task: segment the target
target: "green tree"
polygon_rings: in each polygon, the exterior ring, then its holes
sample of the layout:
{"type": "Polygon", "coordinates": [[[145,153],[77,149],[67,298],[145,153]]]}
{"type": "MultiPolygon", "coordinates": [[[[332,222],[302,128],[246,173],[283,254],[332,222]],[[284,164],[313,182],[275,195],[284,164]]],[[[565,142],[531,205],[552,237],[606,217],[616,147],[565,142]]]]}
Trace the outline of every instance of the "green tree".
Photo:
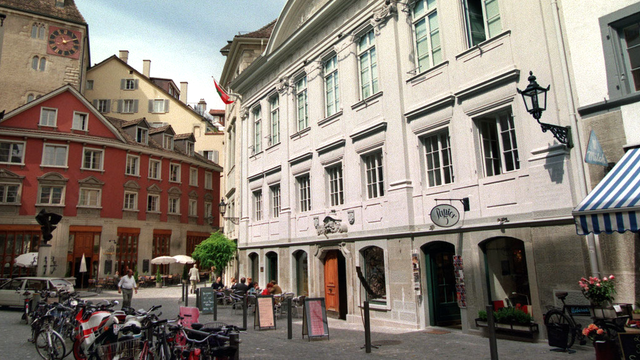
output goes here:
{"type": "Polygon", "coordinates": [[[236,243],[227,238],[222,232],[215,232],[208,238],[195,247],[195,249],[191,256],[200,263],[201,269],[209,269],[212,265],[220,276],[228,264],[235,257],[237,247],[236,243]]]}

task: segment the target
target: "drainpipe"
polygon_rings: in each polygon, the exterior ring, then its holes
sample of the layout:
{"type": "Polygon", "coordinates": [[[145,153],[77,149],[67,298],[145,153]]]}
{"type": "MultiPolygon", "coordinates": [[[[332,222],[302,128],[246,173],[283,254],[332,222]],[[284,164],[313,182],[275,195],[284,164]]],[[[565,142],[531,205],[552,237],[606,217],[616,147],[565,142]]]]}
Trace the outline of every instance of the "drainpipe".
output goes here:
{"type": "MultiPolygon", "coordinates": [[[[569,108],[571,125],[576,131],[572,133],[576,135],[576,152],[580,181],[578,181],[581,199],[588,195],[586,173],[582,151],[582,134],[579,130],[578,121],[576,114],[576,107],[574,99],[572,95],[572,86],[571,79],[569,75],[569,66],[566,54],[566,47],[562,32],[562,27],[560,19],[560,12],[557,0],[551,0],[551,4],[553,8],[554,23],[557,42],[560,47],[560,55],[562,66],[561,66],[563,78],[565,85],[565,94],[569,108]]],[[[601,266],[600,262],[602,258],[600,249],[598,236],[591,233],[585,236],[589,252],[589,259],[592,276],[600,277],[600,270],[601,266]]]]}

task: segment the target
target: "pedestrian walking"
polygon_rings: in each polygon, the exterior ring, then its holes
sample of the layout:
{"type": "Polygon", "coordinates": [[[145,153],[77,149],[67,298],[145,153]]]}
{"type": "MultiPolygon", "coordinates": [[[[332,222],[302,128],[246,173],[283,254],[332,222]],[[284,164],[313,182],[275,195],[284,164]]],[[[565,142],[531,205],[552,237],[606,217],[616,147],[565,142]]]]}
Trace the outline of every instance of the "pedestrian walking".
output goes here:
{"type": "Polygon", "coordinates": [[[199,271],[196,264],[195,263],[191,269],[190,268],[189,274],[189,278],[191,282],[191,293],[195,293],[196,287],[197,289],[197,284],[200,280],[199,273],[199,271]]]}
{"type": "Polygon", "coordinates": [[[122,293],[123,297],[122,309],[131,307],[131,302],[134,290],[137,295],[137,285],[136,280],[133,276],[133,270],[128,269],[126,275],[121,278],[118,284],[118,293],[122,293]]]}

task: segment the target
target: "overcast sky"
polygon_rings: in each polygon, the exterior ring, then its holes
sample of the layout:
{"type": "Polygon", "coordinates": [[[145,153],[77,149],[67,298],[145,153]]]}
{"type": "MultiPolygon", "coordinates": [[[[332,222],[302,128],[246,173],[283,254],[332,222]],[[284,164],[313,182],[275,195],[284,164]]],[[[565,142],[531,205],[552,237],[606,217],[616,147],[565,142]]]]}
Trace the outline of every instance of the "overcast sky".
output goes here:
{"type": "Polygon", "coordinates": [[[142,60],[151,60],[150,77],[171,78],[179,88],[182,81],[188,82],[188,103],[197,103],[202,97],[206,100],[209,109],[223,109],[224,105],[218,96],[213,85],[212,76],[219,80],[226,58],[219,52],[234,35],[257,30],[278,17],[287,0],[74,0],[89,26],[90,53],[92,66],[123,50],[129,50],[129,65],[142,73],[142,60]]]}

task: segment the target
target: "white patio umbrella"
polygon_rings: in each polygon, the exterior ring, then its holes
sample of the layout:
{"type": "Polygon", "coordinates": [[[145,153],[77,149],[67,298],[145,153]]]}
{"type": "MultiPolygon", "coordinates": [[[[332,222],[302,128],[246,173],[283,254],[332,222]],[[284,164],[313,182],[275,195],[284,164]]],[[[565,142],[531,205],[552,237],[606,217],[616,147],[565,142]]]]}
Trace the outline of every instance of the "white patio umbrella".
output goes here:
{"type": "Polygon", "coordinates": [[[177,263],[184,264],[192,264],[196,262],[192,257],[185,255],[177,255],[172,257],[175,258],[177,263]]]}
{"type": "Polygon", "coordinates": [[[22,254],[18,256],[14,259],[14,261],[15,265],[19,267],[35,267],[37,266],[38,254],[37,252],[31,252],[29,253],[22,254]]]}
{"type": "Polygon", "coordinates": [[[173,257],[169,256],[160,256],[155,258],[154,257],[151,261],[151,264],[156,265],[160,265],[176,263],[177,261],[177,259],[173,257]]]}
{"type": "Polygon", "coordinates": [[[82,259],[81,259],[79,271],[81,274],[81,280],[80,287],[81,289],[84,285],[84,275],[87,271],[87,267],[86,263],[85,254],[83,253],[82,259]]]}

